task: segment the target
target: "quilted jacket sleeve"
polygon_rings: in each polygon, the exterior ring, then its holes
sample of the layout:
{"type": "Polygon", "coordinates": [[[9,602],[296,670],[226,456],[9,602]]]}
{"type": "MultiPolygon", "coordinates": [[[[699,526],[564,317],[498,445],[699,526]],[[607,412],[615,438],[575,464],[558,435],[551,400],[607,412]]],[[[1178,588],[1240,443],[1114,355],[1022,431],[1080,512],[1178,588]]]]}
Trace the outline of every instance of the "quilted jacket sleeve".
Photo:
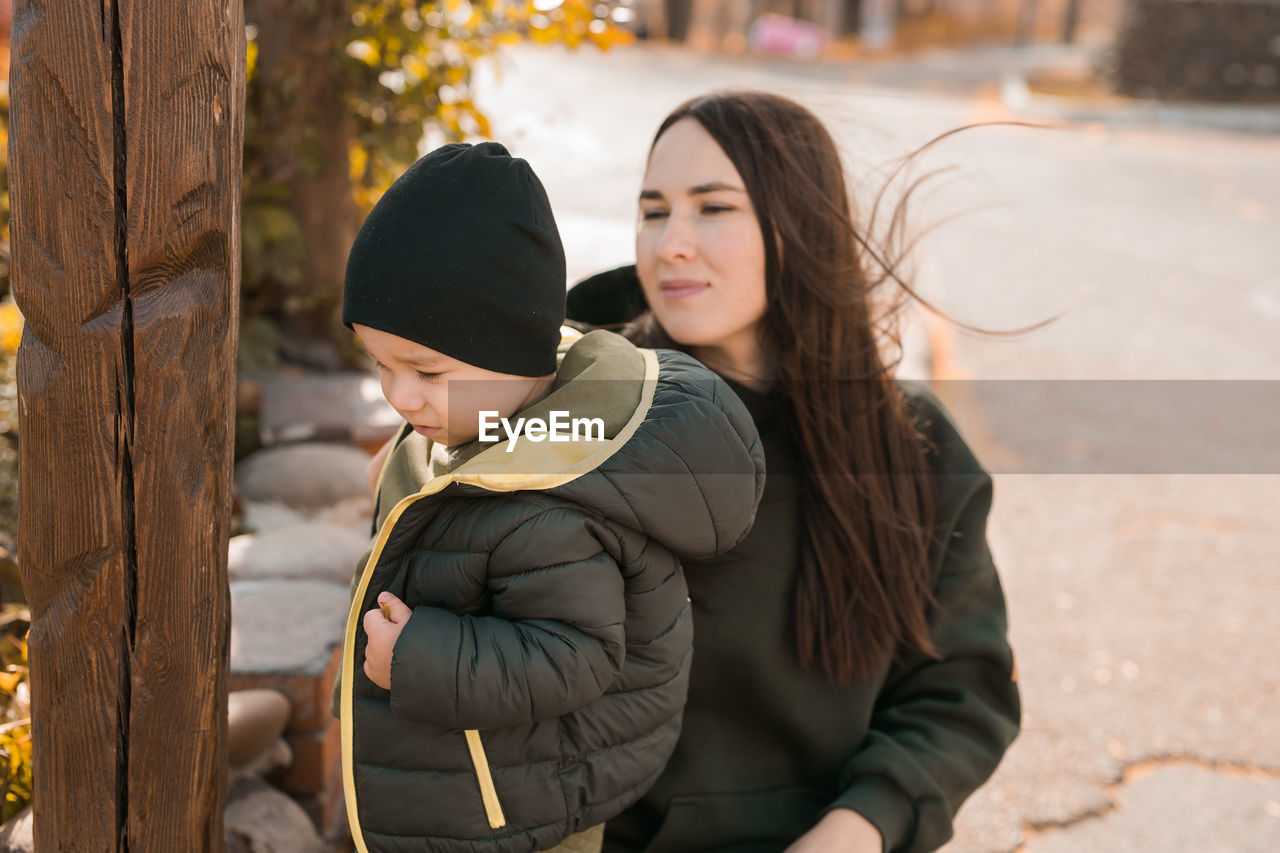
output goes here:
{"type": "Polygon", "coordinates": [[[437,607],[417,606],[394,647],[391,669],[391,708],[399,716],[454,728],[476,729],[516,725],[560,716],[584,706],[601,696],[620,674],[624,656],[624,581],[620,567],[603,545],[612,535],[597,521],[573,507],[539,508],[515,527],[491,553],[487,581],[492,600],[487,615],[460,615],[437,607]]]}

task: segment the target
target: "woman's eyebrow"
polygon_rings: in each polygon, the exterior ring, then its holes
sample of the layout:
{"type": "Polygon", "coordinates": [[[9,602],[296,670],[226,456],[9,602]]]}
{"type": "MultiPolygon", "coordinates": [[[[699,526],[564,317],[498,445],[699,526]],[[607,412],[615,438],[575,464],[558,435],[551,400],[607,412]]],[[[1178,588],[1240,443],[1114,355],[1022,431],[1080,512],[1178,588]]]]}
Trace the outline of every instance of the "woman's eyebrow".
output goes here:
{"type": "Polygon", "coordinates": [[[746,192],[743,188],[737,187],[727,183],[717,181],[694,186],[689,191],[689,195],[695,195],[721,191],[746,192]]]}
{"type": "MultiPolygon", "coordinates": [[[[697,195],[720,191],[728,191],[745,193],[745,189],[723,182],[715,181],[693,186],[688,191],[688,195],[697,195]]],[[[659,190],[645,189],[639,193],[639,200],[661,200],[665,197],[659,190]]]]}

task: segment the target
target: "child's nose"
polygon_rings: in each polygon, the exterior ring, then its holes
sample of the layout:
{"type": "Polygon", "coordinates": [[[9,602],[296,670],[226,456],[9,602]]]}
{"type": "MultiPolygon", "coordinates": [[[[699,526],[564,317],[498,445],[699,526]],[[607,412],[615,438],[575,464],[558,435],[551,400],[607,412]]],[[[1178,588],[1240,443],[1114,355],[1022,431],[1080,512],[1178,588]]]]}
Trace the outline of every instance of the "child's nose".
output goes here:
{"type": "Polygon", "coordinates": [[[388,380],[384,390],[389,403],[397,410],[401,412],[415,412],[422,408],[424,401],[424,397],[414,378],[399,378],[393,377],[388,380]]]}

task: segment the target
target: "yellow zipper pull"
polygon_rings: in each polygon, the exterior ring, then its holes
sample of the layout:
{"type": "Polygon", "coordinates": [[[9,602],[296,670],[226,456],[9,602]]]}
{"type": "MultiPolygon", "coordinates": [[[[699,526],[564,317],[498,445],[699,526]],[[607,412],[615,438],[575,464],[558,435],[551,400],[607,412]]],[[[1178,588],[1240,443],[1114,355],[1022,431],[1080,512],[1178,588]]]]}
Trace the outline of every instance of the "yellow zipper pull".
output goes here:
{"type": "Polygon", "coordinates": [[[471,757],[475,768],[484,805],[491,828],[496,829],[503,827],[506,823],[492,778],[488,762],[477,730],[466,730],[465,733],[471,757]]]}

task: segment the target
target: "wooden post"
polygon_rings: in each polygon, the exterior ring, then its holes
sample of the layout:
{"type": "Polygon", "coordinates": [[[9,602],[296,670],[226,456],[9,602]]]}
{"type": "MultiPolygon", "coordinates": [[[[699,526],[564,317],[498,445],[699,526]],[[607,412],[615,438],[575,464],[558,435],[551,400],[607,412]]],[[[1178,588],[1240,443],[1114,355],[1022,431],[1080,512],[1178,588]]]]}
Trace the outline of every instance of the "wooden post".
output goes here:
{"type": "Polygon", "coordinates": [[[1037,0],[1019,0],[1015,28],[1014,44],[1019,47],[1028,46],[1035,41],[1036,18],[1038,13],[1037,0]]]}
{"type": "Polygon", "coordinates": [[[892,48],[895,40],[899,6],[897,0],[862,0],[860,7],[859,30],[859,41],[865,47],[872,50],[884,50],[892,48]]]}
{"type": "Polygon", "coordinates": [[[1080,0],[1067,0],[1066,7],[1064,13],[1062,36],[1062,42],[1068,44],[1073,44],[1075,41],[1079,16],[1080,6],[1080,0]]]}
{"type": "Polygon", "coordinates": [[[717,51],[721,49],[725,32],[723,24],[724,0],[691,0],[689,23],[685,43],[694,49],[700,51],[717,51]]]}
{"type": "Polygon", "coordinates": [[[654,41],[666,40],[670,35],[667,17],[667,0],[642,0],[635,9],[647,39],[654,41]]]}
{"type": "Polygon", "coordinates": [[[36,849],[44,851],[224,851],[222,815],[226,799],[226,697],[229,648],[229,594],[226,571],[231,475],[246,40],[241,0],[27,0],[16,3],[12,45],[10,165],[14,291],[27,323],[18,356],[22,505],[18,548],[33,621],[30,637],[36,849]]]}

